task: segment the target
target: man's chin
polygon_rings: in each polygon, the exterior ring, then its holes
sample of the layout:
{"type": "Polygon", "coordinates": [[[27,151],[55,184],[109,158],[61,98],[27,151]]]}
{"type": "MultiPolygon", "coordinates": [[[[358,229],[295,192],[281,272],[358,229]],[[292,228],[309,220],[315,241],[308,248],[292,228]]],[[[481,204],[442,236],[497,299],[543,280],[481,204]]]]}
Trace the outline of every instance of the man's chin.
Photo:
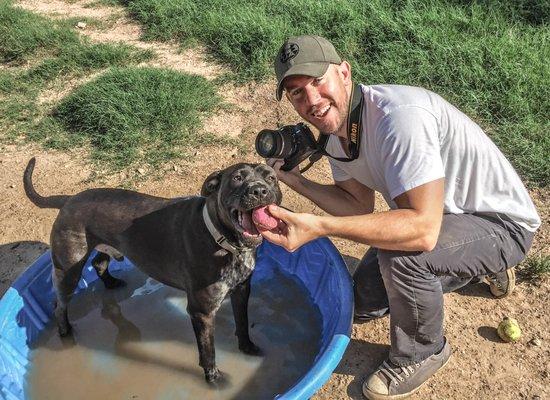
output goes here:
{"type": "Polygon", "coordinates": [[[327,122],[320,120],[315,119],[311,120],[308,120],[313,126],[321,132],[327,134],[335,134],[336,131],[337,133],[337,129],[335,129],[336,124],[327,123],[327,122]]]}

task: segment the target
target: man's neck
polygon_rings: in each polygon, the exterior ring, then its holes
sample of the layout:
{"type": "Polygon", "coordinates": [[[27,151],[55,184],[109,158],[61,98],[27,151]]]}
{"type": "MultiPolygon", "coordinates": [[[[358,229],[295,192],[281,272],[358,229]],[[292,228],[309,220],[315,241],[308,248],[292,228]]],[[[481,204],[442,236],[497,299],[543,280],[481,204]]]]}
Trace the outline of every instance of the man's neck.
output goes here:
{"type": "Polygon", "coordinates": [[[349,114],[349,109],[351,101],[352,101],[351,96],[352,92],[353,84],[346,87],[347,96],[346,109],[345,107],[346,112],[346,116],[338,130],[333,134],[340,138],[341,143],[347,147],[348,137],[348,131],[347,133],[349,114]]]}

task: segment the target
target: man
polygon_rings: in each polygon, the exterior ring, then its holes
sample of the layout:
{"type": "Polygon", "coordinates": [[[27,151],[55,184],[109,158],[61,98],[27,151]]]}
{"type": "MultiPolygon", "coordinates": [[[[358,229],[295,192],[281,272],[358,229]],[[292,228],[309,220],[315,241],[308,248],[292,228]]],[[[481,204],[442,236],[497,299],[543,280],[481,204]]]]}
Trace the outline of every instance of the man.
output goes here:
{"type": "Polygon", "coordinates": [[[421,88],[393,85],[357,86],[363,103],[360,115],[361,128],[356,152],[350,144],[354,138],[348,128],[348,112],[353,90],[350,65],[341,59],[330,42],[318,36],[302,36],[289,38],[281,48],[275,61],[278,100],[284,92],[300,116],[323,133],[331,134],[325,150],[339,161],[329,157],[334,185],[323,185],[304,178],[296,168],[288,173],[279,170],[282,160],[269,160],[283,182],[320,206],[329,216],[295,213],[272,206],[269,212],[286,223],[286,229],[261,232],[265,238],[292,251],[316,237],[332,235],[371,245],[354,274],[355,318],[367,320],[390,314],[391,347],[388,359],[363,383],[363,394],[370,399],[394,399],[409,396],[449,360],[451,349],[443,334],[443,293],[485,278],[494,296],[503,298],[513,290],[515,276],[512,268],[525,258],[541,220],[524,186],[511,165],[478,125],[438,95],[421,88]],[[390,207],[390,211],[374,213],[375,190],[382,194],[390,207]]]}

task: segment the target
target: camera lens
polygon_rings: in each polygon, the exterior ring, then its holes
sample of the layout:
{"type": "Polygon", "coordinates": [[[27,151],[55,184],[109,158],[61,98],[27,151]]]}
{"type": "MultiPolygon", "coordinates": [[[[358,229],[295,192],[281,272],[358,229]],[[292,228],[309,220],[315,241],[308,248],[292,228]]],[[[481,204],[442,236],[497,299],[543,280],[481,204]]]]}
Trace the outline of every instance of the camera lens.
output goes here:
{"type": "Polygon", "coordinates": [[[264,158],[270,158],[274,156],[278,153],[277,147],[278,132],[269,130],[263,130],[257,135],[255,145],[257,153],[264,158]]]}
{"type": "Polygon", "coordinates": [[[287,126],[277,130],[264,129],[257,135],[255,144],[257,153],[264,158],[290,158],[296,151],[296,147],[299,141],[295,136],[294,131],[297,128],[294,126],[287,126]]]}

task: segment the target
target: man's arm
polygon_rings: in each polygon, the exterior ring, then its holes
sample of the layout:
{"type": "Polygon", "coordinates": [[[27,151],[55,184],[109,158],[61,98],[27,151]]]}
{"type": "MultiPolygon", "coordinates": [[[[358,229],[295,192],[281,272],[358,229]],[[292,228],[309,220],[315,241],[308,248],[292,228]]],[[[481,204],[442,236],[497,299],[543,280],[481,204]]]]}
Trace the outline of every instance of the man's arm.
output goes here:
{"type": "Polygon", "coordinates": [[[272,215],[283,220],[287,226],[277,231],[267,231],[261,233],[265,238],[292,251],[309,241],[321,236],[336,236],[349,239],[383,249],[410,251],[431,251],[436,244],[442,220],[444,193],[444,179],[441,178],[412,189],[398,196],[394,199],[400,209],[378,213],[362,215],[340,217],[293,213],[277,207],[270,206],[270,211],[272,215]]]}
{"type": "Polygon", "coordinates": [[[280,171],[282,160],[269,160],[268,164],[272,166],[276,171],[279,178],[282,181],[295,191],[308,198],[329,214],[336,216],[349,216],[373,213],[374,209],[374,204],[375,198],[373,190],[362,184],[354,179],[350,179],[345,181],[338,181],[332,185],[319,184],[304,177],[296,170],[289,172],[280,171]]]}

